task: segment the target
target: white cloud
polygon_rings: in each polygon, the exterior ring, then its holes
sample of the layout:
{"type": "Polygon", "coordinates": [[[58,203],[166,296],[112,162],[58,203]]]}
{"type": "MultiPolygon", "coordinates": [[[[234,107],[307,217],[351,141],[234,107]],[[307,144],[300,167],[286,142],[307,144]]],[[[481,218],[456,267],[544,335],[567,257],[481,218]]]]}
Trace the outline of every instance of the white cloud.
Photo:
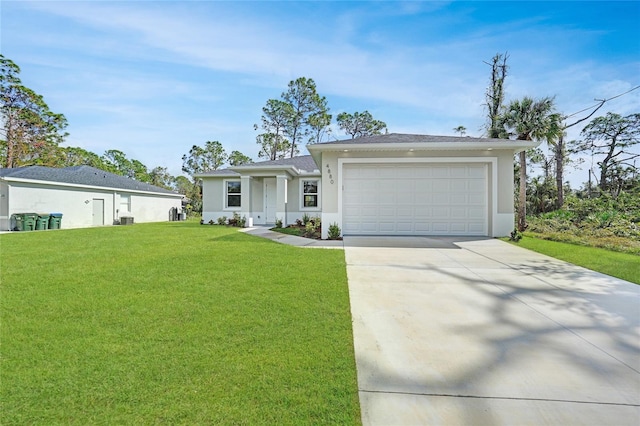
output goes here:
{"type": "MultiPolygon", "coordinates": [[[[463,124],[471,135],[479,135],[485,120],[483,106],[490,68],[484,64],[497,52],[510,52],[507,97],[556,95],[558,109],[566,114],[587,107],[597,98],[613,96],[637,85],[638,62],[603,63],[584,55],[572,56],[573,51],[599,36],[598,31],[554,24],[543,14],[501,23],[474,22],[475,3],[460,5],[455,14],[447,12],[447,5],[433,2],[371,3],[294,3],[290,9],[278,4],[250,3],[202,2],[38,2],[12,5],[9,37],[22,59],[38,69],[47,70],[46,81],[36,84],[47,90],[45,97],[70,119],[71,142],[88,147],[120,148],[149,165],[177,154],[174,164],[191,146],[213,138],[255,156],[255,134],[251,126],[259,120],[261,107],[268,98],[279,96],[289,80],[303,75],[315,79],[319,92],[332,100],[332,111],[369,110],[397,132],[452,134],[452,128],[463,124]],[[21,32],[19,19],[22,15],[48,23],[46,35],[36,29],[21,32]],[[411,31],[396,33],[387,26],[391,19],[406,19],[411,31]],[[289,15],[289,10],[317,11],[319,16],[289,15]]],[[[639,111],[640,90],[611,102],[607,107],[624,114],[639,111]]]]}

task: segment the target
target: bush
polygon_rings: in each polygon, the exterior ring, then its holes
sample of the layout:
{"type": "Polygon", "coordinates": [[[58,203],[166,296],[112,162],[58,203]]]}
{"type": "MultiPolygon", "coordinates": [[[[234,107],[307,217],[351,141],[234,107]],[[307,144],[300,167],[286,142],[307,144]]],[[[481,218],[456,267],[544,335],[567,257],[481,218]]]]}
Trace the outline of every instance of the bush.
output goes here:
{"type": "Polygon", "coordinates": [[[283,223],[282,219],[278,219],[278,217],[275,222],[275,227],[277,228],[281,228],[283,227],[283,223]]]}
{"type": "Polygon", "coordinates": [[[521,240],[522,238],[522,233],[516,229],[514,229],[510,234],[510,240],[513,241],[517,242],[521,240]]]}
{"type": "Polygon", "coordinates": [[[300,224],[306,226],[307,224],[311,219],[311,217],[306,213],[305,212],[302,218],[302,223],[300,224]]]}
{"type": "MultiPolygon", "coordinates": [[[[302,236],[309,238],[320,238],[321,221],[319,217],[313,218],[309,218],[306,214],[307,220],[305,224],[305,228],[302,236]]],[[[303,219],[304,222],[304,216],[303,219]]]]}
{"type": "Polygon", "coordinates": [[[540,238],[589,246],[637,254],[640,253],[640,228],[638,224],[640,220],[640,197],[624,193],[615,198],[608,194],[603,194],[594,198],[580,198],[574,195],[566,198],[565,208],[528,218],[528,232],[535,234],[540,238]]]}
{"type": "Polygon", "coordinates": [[[227,218],[226,216],[222,216],[217,219],[217,224],[220,225],[226,225],[227,223],[227,218]]]}
{"type": "Polygon", "coordinates": [[[246,224],[246,216],[239,217],[241,216],[236,212],[234,212],[233,217],[228,219],[228,224],[231,226],[244,228],[246,224]]]}
{"type": "Polygon", "coordinates": [[[341,234],[341,230],[337,223],[334,223],[329,226],[328,233],[328,239],[331,240],[336,240],[340,238],[341,234]]]}

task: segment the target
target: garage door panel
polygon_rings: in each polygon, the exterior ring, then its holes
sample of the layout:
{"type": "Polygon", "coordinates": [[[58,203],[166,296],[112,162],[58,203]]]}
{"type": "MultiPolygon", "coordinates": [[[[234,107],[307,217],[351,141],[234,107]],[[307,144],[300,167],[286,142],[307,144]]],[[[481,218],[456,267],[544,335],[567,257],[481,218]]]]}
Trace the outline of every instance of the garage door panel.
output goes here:
{"type": "Polygon", "coordinates": [[[487,211],[487,181],[486,164],[400,164],[391,166],[374,164],[345,164],[343,171],[343,228],[345,234],[454,235],[486,235],[488,226],[487,211]]]}
{"type": "Polygon", "coordinates": [[[449,177],[456,178],[466,178],[468,173],[468,167],[464,166],[453,166],[449,167],[449,177]]]}
{"type": "Polygon", "coordinates": [[[450,194],[449,200],[449,204],[454,205],[467,205],[468,203],[468,195],[466,194],[457,194],[453,193],[455,194],[450,194]]]}
{"type": "Polygon", "coordinates": [[[450,215],[450,209],[447,207],[434,207],[433,210],[433,216],[435,219],[439,219],[448,218],[450,215]]]}
{"type": "Polygon", "coordinates": [[[451,208],[451,212],[450,217],[453,219],[466,219],[467,217],[467,210],[464,208],[451,208]]]}
{"type": "Polygon", "coordinates": [[[465,223],[455,223],[455,222],[450,224],[450,228],[449,229],[451,233],[466,233],[467,231],[467,224],[465,223]]]}
{"type": "Polygon", "coordinates": [[[485,201],[485,195],[482,193],[470,193],[469,196],[469,204],[472,205],[484,205],[485,201]]]}
{"type": "Polygon", "coordinates": [[[467,191],[468,189],[468,180],[464,179],[457,179],[451,181],[450,190],[456,192],[463,191],[467,191]]]}
{"type": "Polygon", "coordinates": [[[414,223],[411,221],[399,221],[397,222],[396,223],[396,230],[399,232],[408,233],[413,232],[414,227],[414,223]]]}
{"type": "Polygon", "coordinates": [[[480,193],[480,192],[484,193],[485,191],[485,186],[486,184],[484,180],[470,180],[468,184],[468,190],[471,192],[476,192],[480,193]]]}
{"type": "Polygon", "coordinates": [[[378,208],[379,215],[381,219],[384,218],[391,218],[395,217],[396,211],[396,210],[395,206],[382,206],[378,208]]]}
{"type": "Polygon", "coordinates": [[[485,173],[486,167],[483,165],[472,165],[468,166],[468,175],[466,175],[470,178],[480,179],[484,179],[486,175],[486,171],[485,173]]]}
{"type": "Polygon", "coordinates": [[[468,218],[471,219],[478,221],[476,220],[481,220],[485,219],[484,208],[482,208],[472,207],[467,209],[468,218]]]}
{"type": "Polygon", "coordinates": [[[431,203],[435,205],[448,205],[449,203],[450,194],[447,192],[444,192],[440,193],[433,193],[431,203]]]}
{"type": "Polygon", "coordinates": [[[361,225],[361,230],[366,233],[377,232],[378,230],[378,223],[376,222],[363,222],[361,225]]]}
{"type": "Polygon", "coordinates": [[[415,223],[415,232],[419,234],[424,233],[424,234],[432,232],[431,231],[431,223],[429,222],[419,222],[415,223]]]}
{"type": "Polygon", "coordinates": [[[470,223],[468,229],[468,233],[470,234],[481,235],[484,231],[484,224],[482,223],[470,223]]]}
{"type": "Polygon", "coordinates": [[[414,215],[414,212],[412,207],[408,206],[406,207],[398,207],[396,210],[396,216],[400,219],[408,218],[413,219],[414,215]]]}
{"type": "Polygon", "coordinates": [[[448,178],[449,176],[449,169],[448,167],[438,166],[434,166],[432,170],[432,177],[437,178],[448,178]]]}

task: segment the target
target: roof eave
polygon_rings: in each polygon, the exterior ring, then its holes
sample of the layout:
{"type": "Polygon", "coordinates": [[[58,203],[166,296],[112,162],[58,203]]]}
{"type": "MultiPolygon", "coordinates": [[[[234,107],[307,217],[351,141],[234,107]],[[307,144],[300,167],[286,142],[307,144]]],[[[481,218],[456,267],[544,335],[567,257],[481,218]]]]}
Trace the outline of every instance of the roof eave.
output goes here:
{"type": "Polygon", "coordinates": [[[540,142],[532,141],[510,140],[506,140],[498,142],[492,140],[477,142],[424,142],[402,143],[376,143],[372,144],[354,143],[347,142],[343,143],[320,144],[308,145],[307,148],[317,164],[319,160],[319,153],[336,151],[351,152],[376,151],[401,151],[405,150],[420,151],[439,151],[462,150],[513,150],[515,153],[538,146],[540,142]]]}
{"type": "Polygon", "coordinates": [[[82,184],[65,182],[27,178],[4,176],[5,177],[0,177],[0,179],[10,182],[25,183],[29,183],[42,185],[59,186],[97,190],[103,190],[119,192],[137,193],[150,194],[170,197],[179,196],[183,195],[175,192],[159,192],[136,189],[129,189],[110,186],[102,186],[86,184],[82,184]]]}
{"type": "Polygon", "coordinates": [[[210,177],[208,178],[223,177],[238,177],[238,173],[220,173],[212,174],[204,172],[205,173],[197,173],[193,175],[196,178],[205,178],[210,177]]]}
{"type": "Polygon", "coordinates": [[[302,171],[292,165],[266,165],[262,166],[258,165],[245,165],[241,166],[230,167],[229,169],[238,173],[243,174],[254,172],[274,171],[278,171],[287,172],[294,176],[296,176],[302,173],[302,171]]]}

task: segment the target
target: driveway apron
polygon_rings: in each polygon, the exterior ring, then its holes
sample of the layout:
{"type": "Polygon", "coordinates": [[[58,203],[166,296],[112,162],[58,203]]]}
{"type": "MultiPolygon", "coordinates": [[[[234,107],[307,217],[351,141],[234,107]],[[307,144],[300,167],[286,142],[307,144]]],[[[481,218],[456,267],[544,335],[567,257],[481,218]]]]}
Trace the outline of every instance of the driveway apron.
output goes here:
{"type": "Polygon", "coordinates": [[[363,425],[640,425],[640,286],[591,271],[493,239],[404,237],[345,237],[344,243],[352,314],[359,391],[363,425]]]}

